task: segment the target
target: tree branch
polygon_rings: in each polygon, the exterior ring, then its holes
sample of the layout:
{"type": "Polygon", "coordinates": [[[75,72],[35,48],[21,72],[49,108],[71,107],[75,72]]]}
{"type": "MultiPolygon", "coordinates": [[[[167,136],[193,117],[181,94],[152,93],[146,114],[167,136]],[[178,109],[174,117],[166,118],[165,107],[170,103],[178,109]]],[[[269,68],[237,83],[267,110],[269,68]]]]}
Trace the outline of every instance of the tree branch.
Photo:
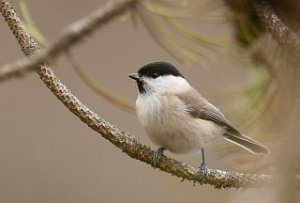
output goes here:
{"type": "Polygon", "coordinates": [[[263,0],[254,0],[253,3],[257,14],[265,28],[269,31],[274,38],[280,45],[295,49],[295,50],[299,50],[300,46],[300,40],[297,34],[294,32],[287,26],[282,21],[276,14],[272,7],[267,1],[263,0]]]}
{"type": "MultiPolygon", "coordinates": [[[[151,164],[154,153],[149,147],[139,144],[133,136],[118,129],[93,112],[71,93],[69,89],[59,80],[48,66],[43,64],[36,69],[41,79],[45,84],[60,101],[74,114],[91,128],[100,134],[131,157],[146,163],[151,164]]],[[[268,175],[255,175],[209,169],[207,179],[200,176],[199,170],[170,158],[163,156],[158,166],[161,170],[174,175],[182,179],[185,179],[202,184],[209,184],[217,188],[257,188],[265,186],[273,182],[273,178],[268,175]]],[[[10,28],[17,39],[25,55],[30,56],[34,54],[40,55],[38,46],[26,31],[20,20],[8,0],[0,0],[0,10],[10,28]]],[[[102,14],[102,19],[98,21],[97,26],[102,25],[113,17],[123,12],[134,4],[135,0],[124,0],[120,1],[114,1],[107,4],[104,8],[97,11],[102,14]]],[[[53,55],[57,57],[58,53],[51,53],[55,50],[62,52],[66,49],[56,48],[65,46],[68,48],[74,43],[79,41],[78,33],[66,41],[62,41],[63,37],[54,44],[61,43],[65,45],[61,46],[51,46],[47,50],[53,55]]],[[[42,63],[44,59],[50,60],[44,57],[46,52],[43,52],[40,60],[38,64],[42,63]]],[[[80,30],[76,23],[72,28],[76,30],[80,30]]],[[[87,29],[86,32],[92,32],[87,29]]]]}

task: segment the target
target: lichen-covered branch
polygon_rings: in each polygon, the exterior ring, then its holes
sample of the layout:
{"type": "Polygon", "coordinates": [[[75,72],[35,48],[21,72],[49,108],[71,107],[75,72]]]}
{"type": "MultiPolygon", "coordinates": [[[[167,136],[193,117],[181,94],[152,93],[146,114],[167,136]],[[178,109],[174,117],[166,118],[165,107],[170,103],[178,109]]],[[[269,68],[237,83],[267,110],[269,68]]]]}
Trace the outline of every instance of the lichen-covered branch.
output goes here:
{"type": "Polygon", "coordinates": [[[266,1],[264,0],[256,0],[252,2],[256,11],[256,12],[265,28],[266,28],[278,43],[283,46],[287,46],[288,48],[292,48],[296,50],[300,50],[300,40],[298,35],[294,32],[283,22],[282,21],[275,12],[271,5],[266,1]]]}
{"type": "MultiPolygon", "coordinates": [[[[136,139],[131,135],[120,130],[106,121],[87,107],[77,98],[70,91],[55,75],[47,65],[43,64],[37,67],[36,69],[41,79],[45,84],[62,103],[74,114],[91,128],[100,134],[131,157],[146,163],[150,165],[151,163],[154,152],[148,147],[138,143],[136,139]]],[[[200,176],[199,170],[170,158],[163,156],[158,166],[161,170],[174,175],[180,178],[203,184],[209,184],[217,188],[257,188],[265,186],[273,182],[273,178],[268,175],[255,175],[209,169],[207,180],[200,176]]],[[[0,11],[19,43],[25,55],[30,56],[34,54],[39,54],[39,47],[26,31],[20,20],[8,0],[0,0],[0,11]]],[[[107,18],[108,13],[115,15],[117,15],[121,13],[131,6],[134,1],[132,0],[123,0],[121,1],[115,1],[111,2],[98,12],[102,13],[107,18]],[[118,8],[118,13],[115,9],[118,8]]],[[[74,34],[74,37],[66,42],[57,41],[63,43],[73,43],[79,40],[74,34]]],[[[98,22],[98,27],[102,23],[107,22],[102,20],[98,22]]]]}

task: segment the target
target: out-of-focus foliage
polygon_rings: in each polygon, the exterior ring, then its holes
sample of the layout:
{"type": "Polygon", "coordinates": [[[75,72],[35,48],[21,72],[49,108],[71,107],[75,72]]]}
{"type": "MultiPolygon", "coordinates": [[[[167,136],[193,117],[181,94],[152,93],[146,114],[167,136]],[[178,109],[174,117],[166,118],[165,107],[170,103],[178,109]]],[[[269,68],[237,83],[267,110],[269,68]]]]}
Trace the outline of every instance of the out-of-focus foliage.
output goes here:
{"type": "Polygon", "coordinates": [[[231,9],[233,14],[232,17],[232,23],[234,28],[236,40],[242,45],[248,47],[246,46],[251,46],[255,41],[262,33],[263,29],[259,23],[258,17],[257,16],[253,11],[253,6],[252,6],[250,1],[238,0],[225,0],[226,5],[231,9]]]}
{"type": "Polygon", "coordinates": [[[195,6],[199,5],[200,1],[188,1],[176,0],[172,1],[162,0],[153,0],[151,1],[141,1],[138,10],[139,15],[151,35],[166,51],[177,59],[180,63],[187,64],[193,62],[203,67],[207,68],[205,62],[209,57],[210,59],[212,53],[222,51],[225,47],[224,43],[218,42],[218,40],[210,38],[194,31],[184,24],[184,20],[192,19],[192,14],[191,9],[195,6]]]}

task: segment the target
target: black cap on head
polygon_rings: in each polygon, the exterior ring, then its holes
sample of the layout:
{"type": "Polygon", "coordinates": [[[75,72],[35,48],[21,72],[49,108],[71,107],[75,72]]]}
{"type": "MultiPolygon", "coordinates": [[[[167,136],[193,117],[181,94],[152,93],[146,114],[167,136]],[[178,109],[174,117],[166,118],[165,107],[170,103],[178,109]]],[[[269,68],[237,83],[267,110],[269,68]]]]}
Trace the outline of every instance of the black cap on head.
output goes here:
{"type": "Polygon", "coordinates": [[[178,76],[183,78],[183,77],[179,71],[172,65],[170,63],[164,62],[154,62],[146,65],[139,69],[138,74],[140,77],[143,76],[155,78],[161,76],[165,75],[169,75],[178,76]]]}

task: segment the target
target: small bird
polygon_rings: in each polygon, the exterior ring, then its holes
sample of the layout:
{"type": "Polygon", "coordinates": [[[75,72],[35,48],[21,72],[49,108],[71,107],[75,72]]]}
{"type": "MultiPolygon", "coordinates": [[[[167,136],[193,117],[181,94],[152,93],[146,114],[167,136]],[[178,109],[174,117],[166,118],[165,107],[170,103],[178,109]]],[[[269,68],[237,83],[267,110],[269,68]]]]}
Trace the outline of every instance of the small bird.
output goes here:
{"type": "Polygon", "coordinates": [[[166,62],[152,62],[140,68],[137,73],[128,74],[130,78],[136,81],[138,89],[138,97],[136,101],[136,111],[138,119],[141,123],[145,130],[147,135],[153,143],[159,147],[155,153],[152,162],[153,167],[157,166],[163,154],[163,150],[167,150],[176,154],[183,154],[197,152],[202,152],[202,162],[200,166],[200,171],[204,177],[207,177],[208,169],[205,161],[204,150],[208,143],[218,138],[223,138],[241,147],[254,154],[269,154],[270,152],[268,148],[254,140],[244,135],[233,127],[232,125],[217,108],[200,95],[200,93],[192,87],[178,70],[172,65],[166,62]]]}

